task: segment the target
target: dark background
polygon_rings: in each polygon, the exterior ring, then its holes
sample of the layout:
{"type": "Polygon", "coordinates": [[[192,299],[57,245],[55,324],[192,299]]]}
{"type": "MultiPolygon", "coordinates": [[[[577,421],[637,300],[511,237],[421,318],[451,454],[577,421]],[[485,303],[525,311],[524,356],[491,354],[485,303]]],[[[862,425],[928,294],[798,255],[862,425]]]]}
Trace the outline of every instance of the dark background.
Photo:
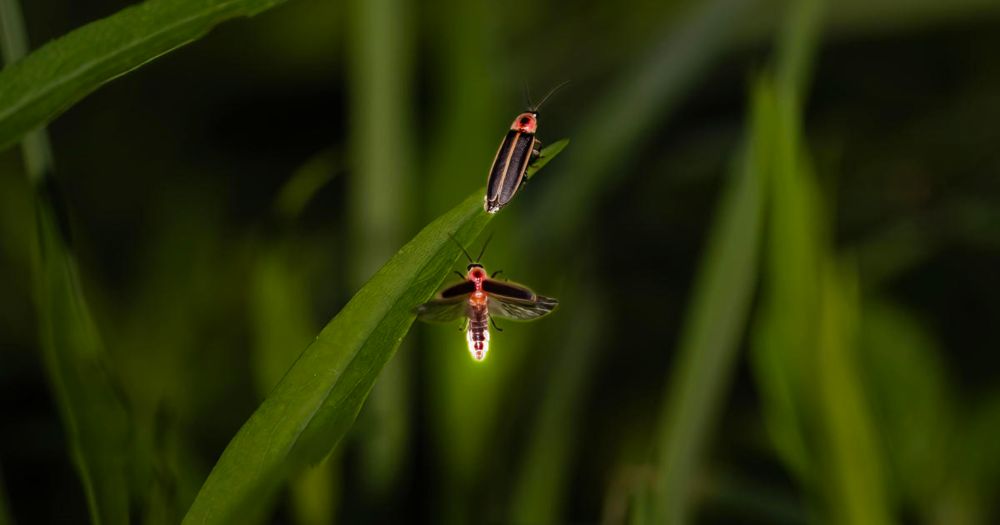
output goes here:
{"type": "MultiPolygon", "coordinates": [[[[660,409],[709,233],[729,168],[747,130],[752,79],[770,72],[787,5],[755,2],[737,19],[680,46],[666,46],[705,6],[697,2],[387,2],[375,17],[356,3],[298,0],[251,18],[224,23],[205,37],[104,86],[49,125],[58,184],[66,203],[85,290],[134,423],[134,521],[173,523],[182,516],[224,447],[293,359],[379,265],[424,225],[484,184],[489,162],[511,119],[522,110],[525,84],[536,98],[563,79],[572,81],[541,110],[539,137],[548,144],[565,137],[575,140],[502,214],[484,264],[563,302],[554,318],[497,332],[485,363],[472,362],[455,327],[416,326],[382,376],[350,435],[325,464],[278,498],[272,523],[619,522],[611,510],[651,476],[660,409]],[[654,68],[661,53],[696,54],[719,46],[678,92],[636,99],[639,133],[621,130],[613,111],[633,72],[654,68]],[[547,491],[531,494],[550,505],[541,515],[520,494],[548,401],[562,392],[569,401],[552,409],[567,423],[547,446],[565,449],[547,491]],[[286,212],[275,202],[290,180],[313,176],[323,181],[301,206],[286,212]],[[606,136],[585,132],[606,119],[606,136]],[[595,182],[577,194],[579,177],[595,182]]],[[[890,515],[905,523],[993,523],[1000,518],[1000,392],[999,377],[1000,263],[1000,10],[988,2],[873,2],[827,4],[805,97],[803,134],[831,234],[828,248],[857,273],[859,334],[851,346],[876,437],[890,515]],[[887,352],[896,360],[882,368],[865,360],[887,352]]],[[[88,513],[40,355],[30,283],[28,188],[16,148],[0,153],[0,464],[9,514],[16,523],[82,522],[88,513]]],[[[763,300],[758,293],[694,489],[696,522],[757,523],[836,521],[822,490],[803,480],[769,441],[767,400],[751,359],[755,321],[763,300]]],[[[34,47],[126,6],[129,2],[34,0],[22,6],[34,47]]]]}

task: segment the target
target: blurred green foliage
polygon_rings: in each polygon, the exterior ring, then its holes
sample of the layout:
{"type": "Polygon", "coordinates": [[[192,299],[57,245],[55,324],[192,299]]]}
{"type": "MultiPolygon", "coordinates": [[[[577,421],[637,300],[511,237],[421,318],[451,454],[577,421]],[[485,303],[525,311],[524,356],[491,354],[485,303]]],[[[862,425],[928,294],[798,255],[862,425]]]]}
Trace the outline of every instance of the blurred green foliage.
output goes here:
{"type": "Polygon", "coordinates": [[[995,523],[1000,517],[1000,392],[996,384],[1000,282],[1000,158],[992,115],[1000,114],[999,5],[990,1],[681,0],[664,3],[513,3],[295,0],[27,2],[2,1],[5,68],[0,74],[0,372],[3,430],[0,434],[0,523],[235,521],[237,517],[272,523],[389,522],[474,523],[995,523]],[[558,313],[537,323],[500,326],[484,364],[470,360],[457,327],[411,326],[412,308],[448,278],[458,255],[446,232],[475,248],[483,228],[495,234],[483,264],[562,302],[558,313]],[[565,80],[573,81],[541,110],[539,136],[554,153],[568,136],[574,143],[492,221],[481,212],[481,187],[500,138],[521,108],[525,85],[537,94],[565,80]]]}

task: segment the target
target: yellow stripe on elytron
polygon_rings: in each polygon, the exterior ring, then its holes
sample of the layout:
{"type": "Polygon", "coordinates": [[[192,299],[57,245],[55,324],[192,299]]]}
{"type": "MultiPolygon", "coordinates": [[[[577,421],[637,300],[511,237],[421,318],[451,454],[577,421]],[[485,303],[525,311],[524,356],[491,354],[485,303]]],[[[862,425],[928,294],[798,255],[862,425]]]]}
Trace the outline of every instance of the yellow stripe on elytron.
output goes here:
{"type": "Polygon", "coordinates": [[[515,146],[522,132],[517,132],[513,138],[511,144],[507,157],[505,161],[504,167],[498,186],[498,193],[497,197],[499,200],[499,188],[502,188],[507,177],[508,172],[509,168],[509,164],[512,158],[513,154],[515,150],[515,146]]]}
{"type": "MultiPolygon", "coordinates": [[[[520,170],[518,174],[519,181],[523,177],[530,162],[525,161],[522,165],[520,170]]],[[[536,139],[533,136],[528,151],[529,160],[530,159],[533,149],[534,151],[536,139]]]]}

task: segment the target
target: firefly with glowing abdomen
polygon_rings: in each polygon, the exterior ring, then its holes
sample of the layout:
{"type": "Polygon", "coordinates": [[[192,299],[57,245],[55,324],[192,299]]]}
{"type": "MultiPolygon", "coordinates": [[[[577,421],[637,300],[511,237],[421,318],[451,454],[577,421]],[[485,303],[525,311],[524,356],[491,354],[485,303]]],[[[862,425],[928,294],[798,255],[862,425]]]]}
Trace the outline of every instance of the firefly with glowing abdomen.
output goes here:
{"type": "Polygon", "coordinates": [[[528,110],[515,118],[509,130],[500,145],[491,167],[487,185],[487,191],[484,201],[484,209],[490,213],[495,213],[511,201],[524,182],[527,168],[540,154],[538,147],[541,143],[536,137],[538,122],[538,111],[547,99],[565,84],[565,82],[550,91],[537,105],[529,106],[528,110]]]}
{"type": "Polygon", "coordinates": [[[484,359],[489,349],[490,336],[489,327],[492,317],[526,322],[550,314],[559,305],[556,299],[537,295],[525,286],[505,281],[499,281],[488,275],[483,265],[474,261],[462,248],[470,262],[463,282],[448,287],[441,291],[436,298],[418,307],[416,311],[419,320],[431,322],[447,322],[462,318],[467,320],[465,328],[468,348],[473,358],[479,361],[484,359]]]}

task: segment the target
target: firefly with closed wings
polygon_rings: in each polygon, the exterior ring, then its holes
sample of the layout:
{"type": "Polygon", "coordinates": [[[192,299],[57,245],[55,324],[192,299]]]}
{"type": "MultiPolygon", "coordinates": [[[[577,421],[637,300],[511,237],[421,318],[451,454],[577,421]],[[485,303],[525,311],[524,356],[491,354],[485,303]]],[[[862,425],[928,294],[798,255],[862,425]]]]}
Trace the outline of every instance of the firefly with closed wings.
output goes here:
{"type": "MultiPolygon", "coordinates": [[[[559,304],[556,299],[538,295],[526,287],[507,281],[494,280],[499,271],[488,277],[484,267],[470,256],[463,246],[459,245],[469,261],[466,275],[457,272],[465,281],[449,286],[440,292],[436,298],[418,307],[416,311],[419,320],[431,322],[446,322],[466,318],[465,330],[468,348],[474,359],[481,362],[488,352],[490,339],[489,324],[493,317],[518,321],[530,321],[551,313],[559,304]]],[[[488,239],[479,256],[485,251],[488,239]]]]}
{"type": "Polygon", "coordinates": [[[484,199],[484,209],[491,214],[497,212],[509,203],[524,183],[527,169],[540,154],[539,148],[540,142],[536,136],[538,125],[538,111],[548,98],[567,83],[564,82],[554,88],[537,104],[529,106],[526,112],[519,114],[514,120],[504,138],[501,142],[491,166],[487,183],[487,192],[484,199]]]}

